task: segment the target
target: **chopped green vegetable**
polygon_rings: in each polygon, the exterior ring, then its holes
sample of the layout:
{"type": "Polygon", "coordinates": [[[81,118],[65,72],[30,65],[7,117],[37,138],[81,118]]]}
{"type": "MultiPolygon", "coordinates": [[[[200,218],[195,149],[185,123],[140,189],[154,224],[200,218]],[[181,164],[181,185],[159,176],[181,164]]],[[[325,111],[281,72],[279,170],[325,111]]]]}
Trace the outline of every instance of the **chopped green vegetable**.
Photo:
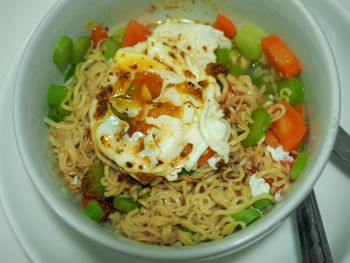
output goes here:
{"type": "Polygon", "coordinates": [[[125,27],[123,26],[116,28],[114,32],[113,32],[111,36],[114,38],[118,39],[116,40],[121,40],[123,38],[125,30],[125,27]]]}
{"type": "Polygon", "coordinates": [[[290,96],[288,93],[289,100],[288,103],[292,105],[295,104],[302,103],[304,99],[304,91],[303,87],[301,83],[297,78],[293,77],[282,81],[279,83],[278,84],[278,91],[279,95],[284,95],[280,93],[282,92],[283,94],[283,90],[286,90],[290,92],[290,96]]]}
{"type": "Polygon", "coordinates": [[[259,218],[261,217],[261,213],[258,209],[254,208],[252,208],[244,210],[232,215],[233,218],[237,221],[242,221],[247,225],[251,224],[253,222],[259,218]]]}
{"type": "Polygon", "coordinates": [[[87,175],[90,182],[90,187],[100,194],[103,194],[105,190],[101,182],[102,177],[104,177],[104,168],[102,164],[100,163],[96,163],[90,166],[90,167],[87,175]]]}
{"type": "Polygon", "coordinates": [[[61,36],[56,43],[53,53],[53,58],[52,56],[53,61],[57,66],[61,67],[65,66],[68,61],[69,61],[72,51],[73,42],[70,38],[66,36],[61,36]]]}
{"type": "Polygon", "coordinates": [[[177,174],[180,175],[187,175],[185,174],[190,175],[191,175],[196,171],[192,170],[188,171],[184,168],[182,168],[182,170],[177,174]]]}
{"type": "Polygon", "coordinates": [[[67,72],[64,77],[64,82],[65,82],[71,78],[73,75],[74,77],[75,71],[75,67],[76,66],[72,65],[67,72]]]}
{"type": "Polygon", "coordinates": [[[110,38],[109,38],[107,39],[106,39],[102,46],[103,46],[104,54],[106,60],[113,58],[116,52],[121,46],[121,42],[110,38]]]}
{"type": "Polygon", "coordinates": [[[110,103],[110,107],[113,113],[120,119],[126,121],[131,119],[131,117],[127,114],[129,113],[123,112],[125,111],[121,112],[115,107],[114,107],[112,103],[110,103]]]}
{"type": "Polygon", "coordinates": [[[82,61],[88,50],[91,44],[91,40],[90,37],[84,36],[83,37],[79,37],[73,42],[73,46],[72,53],[70,59],[70,63],[74,65],[75,65],[82,61]]]}
{"type": "Polygon", "coordinates": [[[307,162],[308,156],[308,154],[304,153],[300,153],[295,160],[294,164],[293,165],[292,169],[290,173],[290,178],[293,179],[297,179],[303,171],[305,168],[307,162]]]}
{"type": "Polygon", "coordinates": [[[178,226],[181,231],[187,232],[192,234],[193,235],[197,232],[192,231],[192,230],[186,227],[181,225],[180,223],[178,226]]]}
{"type": "Polygon", "coordinates": [[[150,192],[147,192],[140,197],[142,198],[140,199],[145,200],[149,197],[150,197],[150,192]]]}
{"type": "Polygon", "coordinates": [[[245,75],[245,73],[243,69],[242,69],[238,66],[234,65],[230,65],[228,68],[228,71],[229,73],[237,78],[240,76],[245,75]]]}
{"type": "Polygon", "coordinates": [[[295,149],[296,151],[301,153],[302,152],[303,152],[305,147],[305,143],[306,142],[302,141],[301,142],[297,148],[295,149]]]}
{"type": "Polygon", "coordinates": [[[251,116],[254,122],[249,125],[249,133],[248,137],[243,140],[242,139],[242,144],[244,147],[248,147],[253,145],[259,142],[263,137],[270,124],[271,119],[269,115],[265,109],[261,107],[258,108],[252,112],[252,116],[251,116]]]}
{"type": "Polygon", "coordinates": [[[241,53],[236,49],[234,49],[230,51],[230,60],[231,64],[239,67],[245,71],[247,70],[250,64],[250,60],[247,58],[241,55],[241,53]]]}
{"type": "Polygon", "coordinates": [[[130,198],[121,196],[115,196],[113,199],[113,206],[114,208],[128,213],[129,212],[138,207],[140,205],[136,202],[133,202],[130,198]]]}
{"type": "Polygon", "coordinates": [[[267,101],[271,100],[270,95],[266,94],[265,94],[263,95],[262,95],[259,101],[259,107],[262,107],[267,101]]]}
{"type": "Polygon", "coordinates": [[[52,108],[59,106],[60,106],[61,102],[64,100],[67,95],[68,91],[66,87],[64,86],[50,85],[47,91],[47,102],[49,107],[52,108]]]}
{"type": "Polygon", "coordinates": [[[132,85],[131,85],[126,92],[126,99],[131,99],[134,94],[136,90],[136,86],[132,85]]]}
{"type": "Polygon", "coordinates": [[[64,118],[64,117],[68,116],[70,112],[63,109],[59,106],[56,106],[49,111],[48,116],[51,119],[56,122],[59,122],[63,120],[64,118]]]}
{"type": "Polygon", "coordinates": [[[276,82],[275,84],[275,79],[270,70],[256,61],[252,62],[248,69],[247,74],[251,77],[253,84],[259,88],[261,88],[265,85],[265,92],[268,94],[275,94],[277,87],[276,82]]]}
{"type": "Polygon", "coordinates": [[[252,119],[261,126],[264,133],[266,132],[266,131],[269,127],[271,119],[270,116],[264,108],[260,107],[258,108],[252,112],[252,119]]]}
{"type": "Polygon", "coordinates": [[[260,43],[261,39],[265,37],[265,34],[256,26],[251,24],[247,24],[243,26],[237,31],[237,33],[235,39],[235,43],[237,47],[237,48],[241,53],[241,54],[249,59],[253,60],[257,60],[261,57],[262,53],[262,49],[260,43]]]}
{"type": "Polygon", "coordinates": [[[223,89],[223,85],[219,80],[217,83],[219,86],[220,87],[220,91],[224,90],[223,89]]]}
{"type": "Polygon", "coordinates": [[[226,48],[217,48],[214,52],[216,56],[216,62],[224,64],[227,67],[229,67],[230,63],[230,49],[226,48]]]}
{"type": "Polygon", "coordinates": [[[264,199],[260,199],[254,202],[253,206],[258,209],[260,210],[267,207],[271,204],[271,200],[266,198],[262,198],[264,199]]]}
{"type": "Polygon", "coordinates": [[[95,200],[91,200],[93,201],[90,201],[82,211],[83,211],[83,213],[91,219],[99,223],[104,216],[105,215],[103,209],[100,204],[95,200]]]}

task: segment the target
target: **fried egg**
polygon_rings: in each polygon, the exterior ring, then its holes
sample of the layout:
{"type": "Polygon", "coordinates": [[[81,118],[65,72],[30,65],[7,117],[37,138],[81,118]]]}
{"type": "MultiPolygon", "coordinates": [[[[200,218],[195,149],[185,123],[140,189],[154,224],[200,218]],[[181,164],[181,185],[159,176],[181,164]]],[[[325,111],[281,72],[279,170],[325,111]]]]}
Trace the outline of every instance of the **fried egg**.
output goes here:
{"type": "Polygon", "coordinates": [[[208,63],[216,61],[214,50],[219,47],[231,47],[231,41],[224,37],[223,33],[209,26],[201,24],[193,24],[169,21],[158,26],[147,40],[132,47],[122,48],[117,51],[108,74],[100,86],[98,93],[91,106],[90,113],[91,132],[95,148],[114,162],[124,171],[143,183],[148,183],[156,176],[162,176],[171,181],[177,179],[178,174],[183,168],[188,171],[196,169],[199,158],[209,146],[215,153],[215,160],[228,162],[230,126],[224,118],[224,114],[216,99],[220,94],[220,89],[214,77],[208,75],[205,70],[208,63]]]}

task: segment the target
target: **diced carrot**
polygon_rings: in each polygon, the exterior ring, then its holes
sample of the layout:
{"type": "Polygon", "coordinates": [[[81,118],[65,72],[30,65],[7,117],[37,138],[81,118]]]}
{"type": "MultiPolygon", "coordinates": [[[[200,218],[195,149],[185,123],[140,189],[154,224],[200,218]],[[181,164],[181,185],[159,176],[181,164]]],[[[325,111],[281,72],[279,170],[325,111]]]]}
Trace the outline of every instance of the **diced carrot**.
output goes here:
{"type": "Polygon", "coordinates": [[[295,110],[301,114],[303,117],[304,115],[304,106],[301,104],[294,104],[293,106],[295,110]]]}
{"type": "Polygon", "coordinates": [[[221,14],[218,14],[215,22],[214,27],[215,28],[219,30],[224,32],[225,37],[229,38],[233,38],[234,37],[236,33],[236,29],[232,21],[225,16],[221,14]]]}
{"type": "Polygon", "coordinates": [[[274,35],[270,35],[262,39],[261,42],[262,49],[264,53],[274,70],[276,70],[285,79],[292,77],[301,73],[302,69],[301,65],[297,59],[287,46],[278,38],[274,35]]]}
{"type": "Polygon", "coordinates": [[[91,32],[91,37],[92,39],[94,44],[94,48],[96,47],[99,42],[103,40],[108,38],[108,35],[106,30],[99,24],[95,26],[94,26],[91,32]]]}
{"type": "Polygon", "coordinates": [[[207,163],[207,161],[216,153],[209,147],[208,147],[205,152],[201,155],[198,161],[198,165],[201,165],[207,163]]]}
{"type": "Polygon", "coordinates": [[[280,144],[280,143],[274,134],[269,130],[267,130],[265,134],[265,141],[266,145],[270,146],[274,148],[278,147],[280,144]]]}
{"type": "Polygon", "coordinates": [[[140,42],[145,41],[151,33],[148,29],[148,28],[141,24],[136,21],[137,20],[131,19],[133,20],[130,20],[125,30],[124,35],[122,41],[122,45],[120,46],[124,47],[133,46],[140,42]]]}
{"type": "Polygon", "coordinates": [[[305,125],[303,116],[298,112],[289,104],[283,101],[279,101],[278,103],[284,105],[286,110],[285,114],[278,120],[271,124],[272,129],[277,138],[280,142],[284,150],[284,151],[288,152],[298,147],[306,131],[306,127],[305,125]]]}

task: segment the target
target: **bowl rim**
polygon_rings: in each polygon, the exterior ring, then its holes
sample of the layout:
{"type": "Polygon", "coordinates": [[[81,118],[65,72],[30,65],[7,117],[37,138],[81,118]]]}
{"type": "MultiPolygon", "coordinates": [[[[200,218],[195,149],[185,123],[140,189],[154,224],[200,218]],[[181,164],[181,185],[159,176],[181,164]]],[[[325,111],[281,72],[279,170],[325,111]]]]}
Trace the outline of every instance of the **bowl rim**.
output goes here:
{"type": "Polygon", "coordinates": [[[305,179],[303,184],[299,185],[298,193],[295,197],[292,203],[291,199],[285,200],[285,205],[280,207],[278,213],[273,215],[272,220],[266,220],[257,225],[253,225],[246,229],[245,232],[239,235],[239,239],[232,235],[218,241],[210,242],[210,245],[201,245],[179,248],[164,247],[145,244],[133,241],[126,242],[102,231],[94,229],[87,229],[85,225],[73,215],[66,212],[66,208],[55,196],[50,194],[50,190],[37,172],[37,169],[28,157],[30,152],[25,146],[24,136],[20,136],[25,129],[20,121],[20,92],[23,80],[22,75],[27,62],[28,53],[36,46],[35,43],[36,35],[40,32],[53,13],[57,12],[67,4],[70,0],[62,0],[55,3],[41,20],[33,32],[22,55],[18,72],[17,72],[15,89],[13,99],[13,122],[17,147],[26,171],[36,188],[44,198],[44,199],[60,218],[73,228],[85,236],[105,246],[124,254],[144,259],[161,260],[194,260],[209,259],[230,254],[252,244],[256,241],[261,239],[275,229],[306,197],[311,192],[312,188],[326,165],[332,150],[339,124],[340,108],[340,83],[338,70],[334,55],[328,40],[325,35],[321,26],[312,13],[301,1],[293,0],[293,3],[304,13],[319,37],[323,40],[320,44],[328,60],[332,66],[328,66],[330,79],[333,87],[331,110],[334,121],[334,125],[327,130],[325,146],[329,146],[329,149],[315,158],[314,168],[305,179]],[[234,247],[232,244],[234,239],[237,239],[234,247]]]}

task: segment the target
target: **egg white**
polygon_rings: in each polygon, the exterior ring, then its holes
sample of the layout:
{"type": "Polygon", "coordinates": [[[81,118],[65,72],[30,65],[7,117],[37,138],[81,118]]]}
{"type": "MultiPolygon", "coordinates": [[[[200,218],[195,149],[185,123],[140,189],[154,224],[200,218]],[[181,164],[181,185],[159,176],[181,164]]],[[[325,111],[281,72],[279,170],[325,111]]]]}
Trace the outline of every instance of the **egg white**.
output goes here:
{"type": "Polygon", "coordinates": [[[205,150],[209,147],[216,152],[215,160],[227,162],[229,151],[228,139],[230,134],[230,126],[224,119],[224,114],[216,100],[220,93],[220,89],[212,76],[208,76],[205,70],[208,63],[216,61],[214,50],[219,47],[231,47],[231,41],[223,36],[222,32],[203,24],[192,24],[177,22],[167,22],[158,26],[147,40],[133,47],[123,48],[117,51],[108,75],[101,85],[99,93],[108,87],[112,88],[108,101],[120,112],[125,113],[132,118],[145,112],[144,122],[151,127],[146,134],[139,131],[134,132],[131,136],[127,133],[130,128],[128,120],[123,120],[110,110],[106,111],[102,117],[96,117],[99,103],[97,98],[93,101],[90,112],[91,124],[95,147],[129,174],[141,182],[147,183],[156,176],[163,176],[170,180],[177,180],[178,173],[184,168],[189,171],[196,168],[198,160],[205,150]],[[121,101],[130,86],[137,71],[151,72],[156,74],[163,80],[160,95],[145,105],[131,101],[121,101]],[[181,108],[181,115],[163,114],[155,118],[147,116],[147,111],[154,107],[153,103],[167,103],[181,108]],[[207,87],[202,87],[197,83],[204,80],[208,83],[207,87]]]}

